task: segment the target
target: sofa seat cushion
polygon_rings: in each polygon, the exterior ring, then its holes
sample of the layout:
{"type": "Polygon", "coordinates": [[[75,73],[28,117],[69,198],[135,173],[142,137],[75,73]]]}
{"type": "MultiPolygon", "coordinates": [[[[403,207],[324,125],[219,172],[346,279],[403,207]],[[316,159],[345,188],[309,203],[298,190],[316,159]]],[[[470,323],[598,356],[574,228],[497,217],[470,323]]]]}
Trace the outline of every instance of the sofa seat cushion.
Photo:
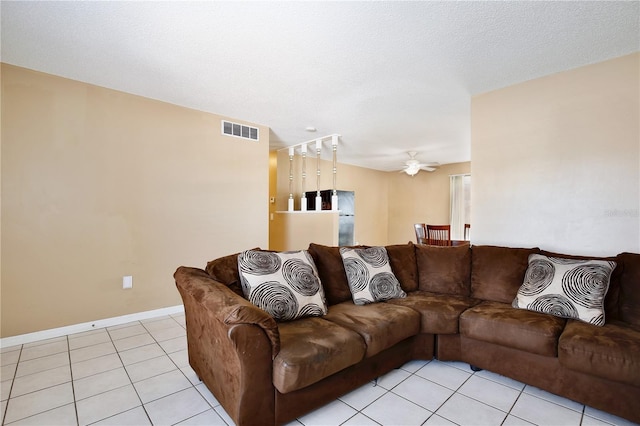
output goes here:
{"type": "Polygon", "coordinates": [[[329,307],[329,312],[323,318],[356,332],[363,338],[366,344],[366,357],[370,357],[382,351],[407,338],[419,333],[420,325],[420,314],[414,310],[406,307],[385,303],[377,303],[360,306],[348,301],[329,307]]]}
{"type": "Polygon", "coordinates": [[[278,324],[280,336],[281,348],[273,362],[273,384],[283,394],[308,386],[361,361],[364,357],[366,348],[364,341],[358,333],[340,326],[335,323],[314,317],[310,317],[278,324]]]}
{"type": "Polygon", "coordinates": [[[457,334],[459,331],[459,318],[462,312],[481,301],[458,295],[437,294],[423,291],[410,292],[406,298],[389,300],[387,303],[394,304],[411,308],[420,313],[421,317],[421,333],[440,334],[457,334]]]}
{"type": "Polygon", "coordinates": [[[460,334],[466,337],[550,357],[556,357],[558,340],[566,322],[565,319],[542,313],[514,308],[509,304],[489,301],[484,301],[462,313],[460,319],[460,334]]]}
{"type": "Polygon", "coordinates": [[[599,327],[573,320],[569,320],[559,340],[559,362],[569,369],[636,386],[640,386],[640,331],[636,330],[621,322],[612,322],[599,327]]]}

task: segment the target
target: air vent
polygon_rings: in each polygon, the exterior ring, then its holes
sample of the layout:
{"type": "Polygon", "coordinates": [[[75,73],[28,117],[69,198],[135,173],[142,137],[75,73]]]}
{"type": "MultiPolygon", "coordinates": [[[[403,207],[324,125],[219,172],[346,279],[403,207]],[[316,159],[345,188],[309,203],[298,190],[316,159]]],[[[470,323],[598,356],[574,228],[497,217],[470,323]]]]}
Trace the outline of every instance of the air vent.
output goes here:
{"type": "Polygon", "coordinates": [[[222,132],[223,134],[242,138],[257,141],[259,140],[259,133],[258,128],[248,126],[230,122],[222,120],[222,132]]]}

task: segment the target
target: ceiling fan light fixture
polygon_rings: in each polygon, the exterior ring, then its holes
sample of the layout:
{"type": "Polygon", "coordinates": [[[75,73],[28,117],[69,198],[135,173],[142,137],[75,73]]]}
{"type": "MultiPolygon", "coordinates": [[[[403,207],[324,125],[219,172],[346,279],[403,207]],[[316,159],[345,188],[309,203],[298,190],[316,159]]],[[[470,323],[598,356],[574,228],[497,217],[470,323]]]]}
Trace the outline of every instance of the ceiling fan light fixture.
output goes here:
{"type": "Polygon", "coordinates": [[[421,170],[430,171],[428,172],[434,171],[438,164],[439,163],[434,163],[424,164],[415,158],[418,152],[411,151],[407,153],[409,155],[410,159],[405,162],[405,167],[400,171],[405,173],[410,176],[414,176],[421,170]]]}
{"type": "Polygon", "coordinates": [[[404,169],[405,173],[411,176],[413,176],[417,174],[420,170],[420,168],[419,164],[410,164],[404,169]]]}

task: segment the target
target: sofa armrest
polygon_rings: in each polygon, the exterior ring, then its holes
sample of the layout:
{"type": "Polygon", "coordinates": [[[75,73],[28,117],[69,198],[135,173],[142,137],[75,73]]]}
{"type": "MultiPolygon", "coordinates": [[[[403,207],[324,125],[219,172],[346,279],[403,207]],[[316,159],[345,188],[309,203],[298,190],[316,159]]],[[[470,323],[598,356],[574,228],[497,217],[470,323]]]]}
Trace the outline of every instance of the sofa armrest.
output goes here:
{"type": "Polygon", "coordinates": [[[189,364],[237,425],[275,425],[275,389],[272,381],[273,359],[279,350],[279,334],[277,325],[271,316],[208,275],[205,271],[195,268],[181,267],[173,274],[185,308],[189,364]]]}
{"type": "Polygon", "coordinates": [[[209,312],[222,323],[229,327],[242,324],[249,325],[254,325],[262,329],[270,341],[272,349],[271,354],[272,360],[280,351],[280,341],[277,323],[269,314],[235,293],[225,285],[216,281],[202,269],[180,266],[174,274],[176,285],[180,292],[185,291],[191,294],[197,303],[209,312]]]}

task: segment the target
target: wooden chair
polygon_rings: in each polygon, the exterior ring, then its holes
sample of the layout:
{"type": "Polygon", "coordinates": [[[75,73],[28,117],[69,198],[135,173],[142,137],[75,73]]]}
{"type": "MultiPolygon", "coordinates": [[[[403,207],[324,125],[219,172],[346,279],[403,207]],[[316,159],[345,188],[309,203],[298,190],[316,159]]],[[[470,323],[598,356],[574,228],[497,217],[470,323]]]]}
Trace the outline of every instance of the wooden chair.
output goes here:
{"type": "Polygon", "coordinates": [[[446,246],[451,246],[450,229],[450,225],[426,225],[427,233],[427,244],[431,245],[446,246]]]}
{"type": "Polygon", "coordinates": [[[466,223],[464,226],[464,240],[470,240],[470,224],[466,223]]]}
{"type": "Polygon", "coordinates": [[[418,244],[426,244],[427,237],[426,230],[426,225],[423,223],[414,223],[414,228],[416,236],[416,240],[418,244]]]}

